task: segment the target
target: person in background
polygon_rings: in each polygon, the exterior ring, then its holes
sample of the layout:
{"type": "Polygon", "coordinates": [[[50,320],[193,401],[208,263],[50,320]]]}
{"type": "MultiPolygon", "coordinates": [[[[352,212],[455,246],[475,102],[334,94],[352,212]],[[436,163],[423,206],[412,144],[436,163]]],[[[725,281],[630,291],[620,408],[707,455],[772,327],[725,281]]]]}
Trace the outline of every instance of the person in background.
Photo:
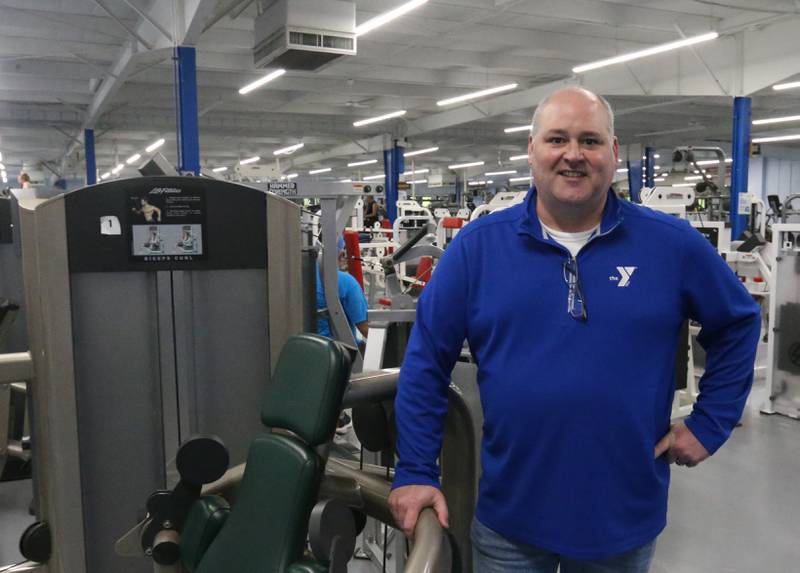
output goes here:
{"type": "Polygon", "coordinates": [[[31,187],[30,176],[26,172],[22,172],[18,177],[18,182],[23,190],[31,187]]]}
{"type": "MultiPolygon", "coordinates": [[[[338,297],[355,340],[359,342],[359,333],[364,341],[358,343],[363,353],[369,330],[368,326],[367,303],[365,295],[358,281],[351,275],[343,269],[347,269],[347,260],[344,239],[340,236],[337,241],[337,251],[338,297]]],[[[324,288],[319,264],[317,267],[317,286],[316,290],[317,306],[317,333],[325,337],[334,338],[328,314],[324,288]]],[[[352,427],[352,421],[348,411],[343,411],[339,418],[336,432],[338,436],[343,436],[349,432],[352,427]]]]}
{"type": "MultiPolygon", "coordinates": [[[[357,280],[345,270],[347,266],[344,238],[340,237],[337,242],[338,282],[338,296],[355,339],[359,341],[359,333],[365,341],[368,335],[367,304],[365,295],[357,280]]],[[[318,334],[329,337],[333,337],[330,321],[327,314],[327,307],[322,279],[319,264],[317,270],[317,309],[318,313],[317,328],[318,334]]]]}
{"type": "Polygon", "coordinates": [[[612,109],[606,100],[583,88],[571,87],[557,91],[538,104],[532,123],[528,154],[536,180],[523,203],[472,221],[450,244],[418,302],[416,319],[401,369],[395,404],[398,462],[389,503],[397,523],[410,537],[422,507],[433,507],[444,527],[449,523],[446,501],[440,490],[438,465],[451,371],[466,338],[476,363],[484,418],[479,496],[472,528],[473,562],[475,573],[598,573],[644,573],[649,570],[657,537],[666,525],[670,463],[694,468],[723,445],[740,419],[752,382],[760,324],[758,305],[709,242],[685,221],[619,199],[610,189],[619,152],[612,109]],[[686,318],[703,325],[697,339],[707,352],[707,365],[692,413],[683,421],[670,426],[679,331],[686,318]]]}
{"type": "Polygon", "coordinates": [[[379,206],[373,195],[367,195],[364,207],[364,225],[367,227],[373,227],[379,220],[379,206]]]}

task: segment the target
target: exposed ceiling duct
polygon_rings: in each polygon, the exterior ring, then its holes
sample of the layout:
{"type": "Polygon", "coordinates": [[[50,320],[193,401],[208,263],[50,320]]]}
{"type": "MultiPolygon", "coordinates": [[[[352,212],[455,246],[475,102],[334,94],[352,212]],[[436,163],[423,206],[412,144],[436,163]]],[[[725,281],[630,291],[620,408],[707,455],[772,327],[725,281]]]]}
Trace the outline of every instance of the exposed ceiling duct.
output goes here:
{"type": "Polygon", "coordinates": [[[355,3],[339,0],[276,0],[256,19],[254,30],[255,44],[253,52],[255,65],[260,68],[275,67],[298,70],[315,70],[343,56],[356,54],[355,3]]]}

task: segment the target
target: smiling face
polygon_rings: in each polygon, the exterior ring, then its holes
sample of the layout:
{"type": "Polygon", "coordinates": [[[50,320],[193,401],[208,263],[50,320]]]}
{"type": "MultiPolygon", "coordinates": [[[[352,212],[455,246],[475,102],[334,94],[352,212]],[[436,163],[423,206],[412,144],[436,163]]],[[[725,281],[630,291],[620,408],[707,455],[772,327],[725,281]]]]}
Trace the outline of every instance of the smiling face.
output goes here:
{"type": "Polygon", "coordinates": [[[569,223],[590,218],[593,225],[598,223],[615,170],[618,153],[618,144],[609,127],[609,118],[604,105],[596,96],[583,90],[569,89],[555,94],[544,103],[544,107],[537,115],[537,124],[529,142],[529,161],[533,169],[542,219],[547,224],[569,223]]]}

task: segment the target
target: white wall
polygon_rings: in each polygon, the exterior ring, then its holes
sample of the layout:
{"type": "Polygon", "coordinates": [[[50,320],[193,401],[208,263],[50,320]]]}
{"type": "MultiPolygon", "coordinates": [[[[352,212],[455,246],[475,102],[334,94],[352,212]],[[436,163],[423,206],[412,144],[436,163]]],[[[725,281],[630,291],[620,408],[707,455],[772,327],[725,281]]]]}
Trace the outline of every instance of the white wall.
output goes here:
{"type": "Polygon", "coordinates": [[[767,195],[778,194],[782,200],[788,195],[800,193],[800,157],[796,158],[771,157],[767,156],[757,156],[751,158],[749,166],[748,190],[766,200],[767,195]]]}

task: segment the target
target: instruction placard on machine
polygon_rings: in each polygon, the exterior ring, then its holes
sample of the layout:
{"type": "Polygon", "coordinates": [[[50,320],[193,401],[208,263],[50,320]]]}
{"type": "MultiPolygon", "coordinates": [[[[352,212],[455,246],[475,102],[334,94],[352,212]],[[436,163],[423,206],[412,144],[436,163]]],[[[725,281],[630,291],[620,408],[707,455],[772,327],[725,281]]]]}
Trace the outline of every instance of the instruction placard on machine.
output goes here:
{"type": "Polygon", "coordinates": [[[202,190],[185,191],[176,187],[155,187],[146,192],[132,192],[129,197],[129,225],[131,241],[131,255],[133,259],[147,262],[188,261],[205,258],[204,238],[205,210],[205,196],[202,190]]]}

